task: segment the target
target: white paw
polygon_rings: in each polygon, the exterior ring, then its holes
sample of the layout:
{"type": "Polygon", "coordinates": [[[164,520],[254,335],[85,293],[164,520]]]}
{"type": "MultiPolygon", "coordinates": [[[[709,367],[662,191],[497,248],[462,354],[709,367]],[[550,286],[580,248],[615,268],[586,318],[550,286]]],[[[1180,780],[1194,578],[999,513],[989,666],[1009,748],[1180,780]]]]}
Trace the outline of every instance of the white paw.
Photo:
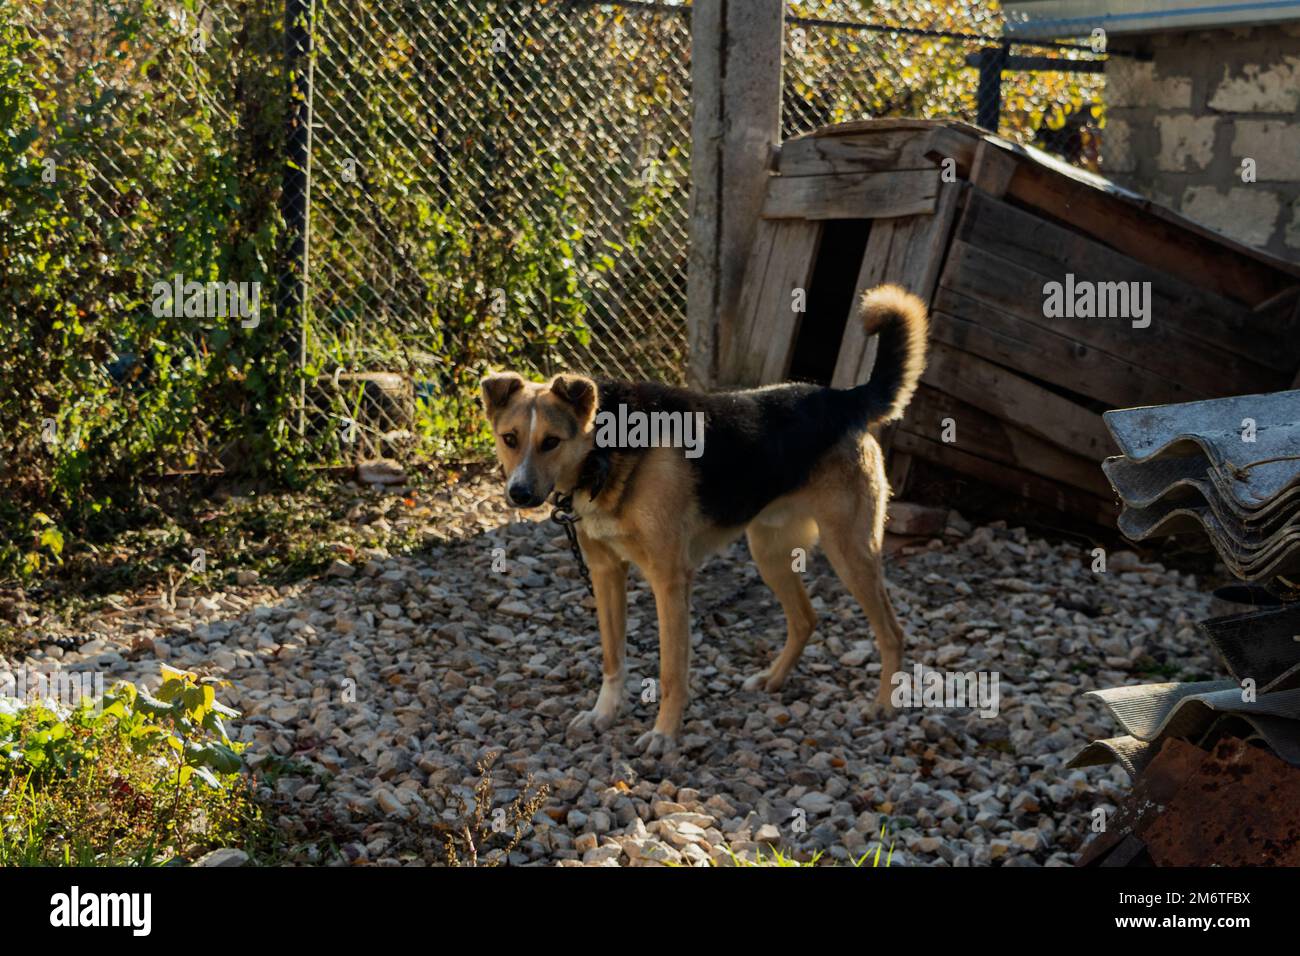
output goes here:
{"type": "Polygon", "coordinates": [[[770,668],[746,678],[742,685],[742,689],[746,691],[753,691],[762,690],[770,693],[778,691],[785,681],[773,677],[770,668]]]}
{"type": "Polygon", "coordinates": [[[676,751],[677,742],[674,736],[655,730],[651,730],[641,735],[637,740],[635,746],[648,757],[664,757],[676,751]]]}
{"type": "Polygon", "coordinates": [[[615,714],[611,712],[603,712],[597,708],[581,712],[570,721],[566,731],[566,736],[586,737],[605,732],[614,722],[615,714]]]}

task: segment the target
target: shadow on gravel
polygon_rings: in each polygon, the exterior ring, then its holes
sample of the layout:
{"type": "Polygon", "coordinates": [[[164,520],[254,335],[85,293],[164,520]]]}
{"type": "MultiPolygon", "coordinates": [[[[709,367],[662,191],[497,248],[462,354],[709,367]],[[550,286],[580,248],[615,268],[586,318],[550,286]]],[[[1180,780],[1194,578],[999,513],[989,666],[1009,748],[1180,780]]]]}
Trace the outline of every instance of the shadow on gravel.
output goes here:
{"type": "MultiPolygon", "coordinates": [[[[512,864],[725,864],[777,845],[801,859],[849,860],[874,847],[882,828],[897,845],[893,865],[1068,865],[1087,834],[1093,808],[1114,803],[1127,783],[1116,770],[1065,771],[1062,765],[1090,739],[1112,733],[1101,710],[1080,698],[1090,688],[1144,680],[1143,666],[1213,674],[1191,631],[1206,602],[1187,579],[1157,566],[1096,575],[1078,544],[1039,541],[1018,530],[984,526],[887,560],[891,594],[908,637],[904,668],[995,672],[1001,685],[998,715],[984,718],[970,708],[909,709],[881,719],[867,711],[881,674],[866,618],[818,554],[804,578],[821,621],[798,668],[778,695],[742,690],[743,679],[766,666],[784,641],[784,618],[739,541],[700,570],[693,598],[692,696],[679,752],[663,760],[644,759],[632,746],[656,715],[645,684],[659,675],[653,595],[635,570],[629,585],[627,704],[617,725],[601,737],[565,737],[569,720],[593,704],[600,679],[600,648],[594,613],[558,526],[504,511],[495,481],[465,491],[446,523],[456,534],[420,552],[396,556],[372,549],[323,579],[217,596],[216,611],[179,616],[159,645],[171,664],[230,678],[228,697],[244,714],[235,722],[284,845],[274,862],[409,865],[447,862],[446,837],[479,819],[480,861],[510,841],[510,806],[545,785],[547,792],[505,860],[512,864]],[[486,790],[480,764],[495,755],[486,790]]],[[[139,632],[126,618],[95,655],[69,651],[64,666],[108,665],[132,678],[157,673],[151,654],[126,650],[139,632]]]]}

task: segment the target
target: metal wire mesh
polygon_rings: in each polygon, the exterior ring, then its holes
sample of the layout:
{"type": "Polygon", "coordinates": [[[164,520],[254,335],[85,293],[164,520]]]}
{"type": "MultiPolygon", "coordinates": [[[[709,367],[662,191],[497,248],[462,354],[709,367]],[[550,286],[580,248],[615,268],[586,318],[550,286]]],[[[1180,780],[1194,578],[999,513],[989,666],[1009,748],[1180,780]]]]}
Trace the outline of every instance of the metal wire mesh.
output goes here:
{"type": "MultiPolygon", "coordinates": [[[[80,339],[81,355],[66,341],[57,361],[85,378],[77,389],[50,396],[48,407],[81,439],[76,423],[94,420],[110,450],[135,442],[160,449],[154,467],[162,471],[221,470],[226,466],[232,428],[211,411],[184,406],[208,375],[214,331],[221,334],[211,317],[160,316],[150,306],[152,285],[183,272],[186,279],[222,281],[238,278],[269,283],[275,265],[266,262],[266,276],[240,273],[252,243],[244,240],[260,226],[239,205],[253,195],[263,176],[247,175],[235,186],[237,157],[252,130],[277,127],[279,103],[265,99],[266,87],[247,83],[248,73],[264,73],[274,21],[266,14],[268,1],[169,4],[154,0],[36,0],[16,8],[15,23],[58,53],[32,59],[53,108],[34,132],[54,182],[42,211],[74,217],[80,246],[63,253],[79,267],[72,307],[80,320],[69,341],[80,339]],[[167,425],[128,441],[126,425],[142,407],[167,425]]],[[[280,152],[274,148],[257,157],[262,172],[279,168],[280,152]]]]}
{"type": "MultiPolygon", "coordinates": [[[[980,73],[973,59],[984,50],[997,51],[1002,30],[1001,15],[995,4],[868,3],[861,0],[814,0],[789,4],[786,32],[782,125],[785,138],[829,124],[876,117],[957,118],[976,124],[982,109],[992,107],[1000,135],[1056,153],[1075,163],[1096,168],[1101,121],[1102,75],[1053,69],[1004,72],[999,82],[981,90],[980,73]]],[[[1088,50],[1028,47],[1023,50],[1046,62],[1095,59],[1088,50]]]]}
{"type": "MultiPolygon", "coordinates": [[[[570,0],[460,0],[438,3],[349,0],[280,1],[44,0],[30,6],[32,28],[60,35],[68,78],[93,66],[96,84],[122,88],[122,111],[154,98],[92,164],[89,199],[114,216],[124,240],[157,247],[150,261],[161,264],[187,227],[184,205],[157,188],[214,173],[204,166],[210,140],[248,135],[250,72],[266,61],[268,36],[288,52],[285,100],[260,106],[278,125],[289,119],[288,137],[243,144],[237,161],[275,174],[283,193],[263,203],[284,215],[267,268],[277,273],[283,350],[306,369],[300,424],[324,461],[402,453],[431,434],[447,444],[474,380],[488,365],[518,365],[546,373],[565,368],[618,377],[681,381],[685,373],[690,130],[690,6],[685,3],[587,3],[570,0]],[[115,22],[148,15],[152,25],[123,56],[109,48],[115,22]],[[167,227],[131,235],[131,205],[142,202],[173,211],[167,227]],[[140,173],[158,139],[167,139],[175,171],[140,173]],[[172,132],[188,113],[202,112],[205,125],[178,142],[172,132]]],[[[997,12],[983,4],[944,14],[920,0],[881,5],[849,0],[789,3],[786,39],[782,129],[786,137],[830,123],[877,116],[955,116],[974,121],[980,112],[979,73],[969,60],[1002,32],[997,12]],[[907,31],[958,30],[989,41],[907,31]],[[904,30],[862,30],[885,23],[904,30]]],[[[1001,83],[1001,132],[1089,164],[1095,153],[1100,77],[1049,71],[1005,74],[1001,83]]],[[[128,272],[134,260],[124,256],[108,268],[128,272]]]]}
{"type": "MultiPolygon", "coordinates": [[[[401,371],[414,379],[417,399],[428,399],[475,364],[520,360],[544,373],[568,367],[610,376],[680,380],[684,364],[690,112],[690,30],[686,11],[469,0],[454,4],[369,5],[318,0],[316,15],[308,361],[320,369],[401,371]],[[493,329],[492,337],[460,335],[466,324],[493,329]]],[[[353,417],[346,407],[326,411],[332,417],[353,417]]]]}

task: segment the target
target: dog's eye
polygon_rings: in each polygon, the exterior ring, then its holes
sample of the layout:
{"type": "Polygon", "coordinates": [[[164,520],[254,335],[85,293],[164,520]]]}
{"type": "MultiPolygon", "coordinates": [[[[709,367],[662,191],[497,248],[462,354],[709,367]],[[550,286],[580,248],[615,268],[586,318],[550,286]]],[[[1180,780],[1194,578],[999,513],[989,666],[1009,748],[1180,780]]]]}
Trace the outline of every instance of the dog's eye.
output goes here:
{"type": "Polygon", "coordinates": [[[508,433],[501,436],[503,443],[509,448],[515,448],[517,445],[517,439],[514,433],[508,433]]]}
{"type": "Polygon", "coordinates": [[[547,452],[557,447],[561,440],[555,436],[547,436],[542,442],[539,449],[543,452],[547,452]]]}

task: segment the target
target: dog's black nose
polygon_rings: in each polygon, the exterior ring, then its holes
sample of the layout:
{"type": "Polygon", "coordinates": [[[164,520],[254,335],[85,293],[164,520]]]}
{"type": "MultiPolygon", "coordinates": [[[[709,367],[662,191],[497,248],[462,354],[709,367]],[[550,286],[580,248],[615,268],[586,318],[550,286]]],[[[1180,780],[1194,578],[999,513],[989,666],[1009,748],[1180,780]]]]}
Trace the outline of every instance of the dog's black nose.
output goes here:
{"type": "Polygon", "coordinates": [[[532,489],[527,486],[518,484],[511,484],[508,489],[508,494],[511,501],[516,505],[525,507],[535,505],[536,501],[532,489]]]}

